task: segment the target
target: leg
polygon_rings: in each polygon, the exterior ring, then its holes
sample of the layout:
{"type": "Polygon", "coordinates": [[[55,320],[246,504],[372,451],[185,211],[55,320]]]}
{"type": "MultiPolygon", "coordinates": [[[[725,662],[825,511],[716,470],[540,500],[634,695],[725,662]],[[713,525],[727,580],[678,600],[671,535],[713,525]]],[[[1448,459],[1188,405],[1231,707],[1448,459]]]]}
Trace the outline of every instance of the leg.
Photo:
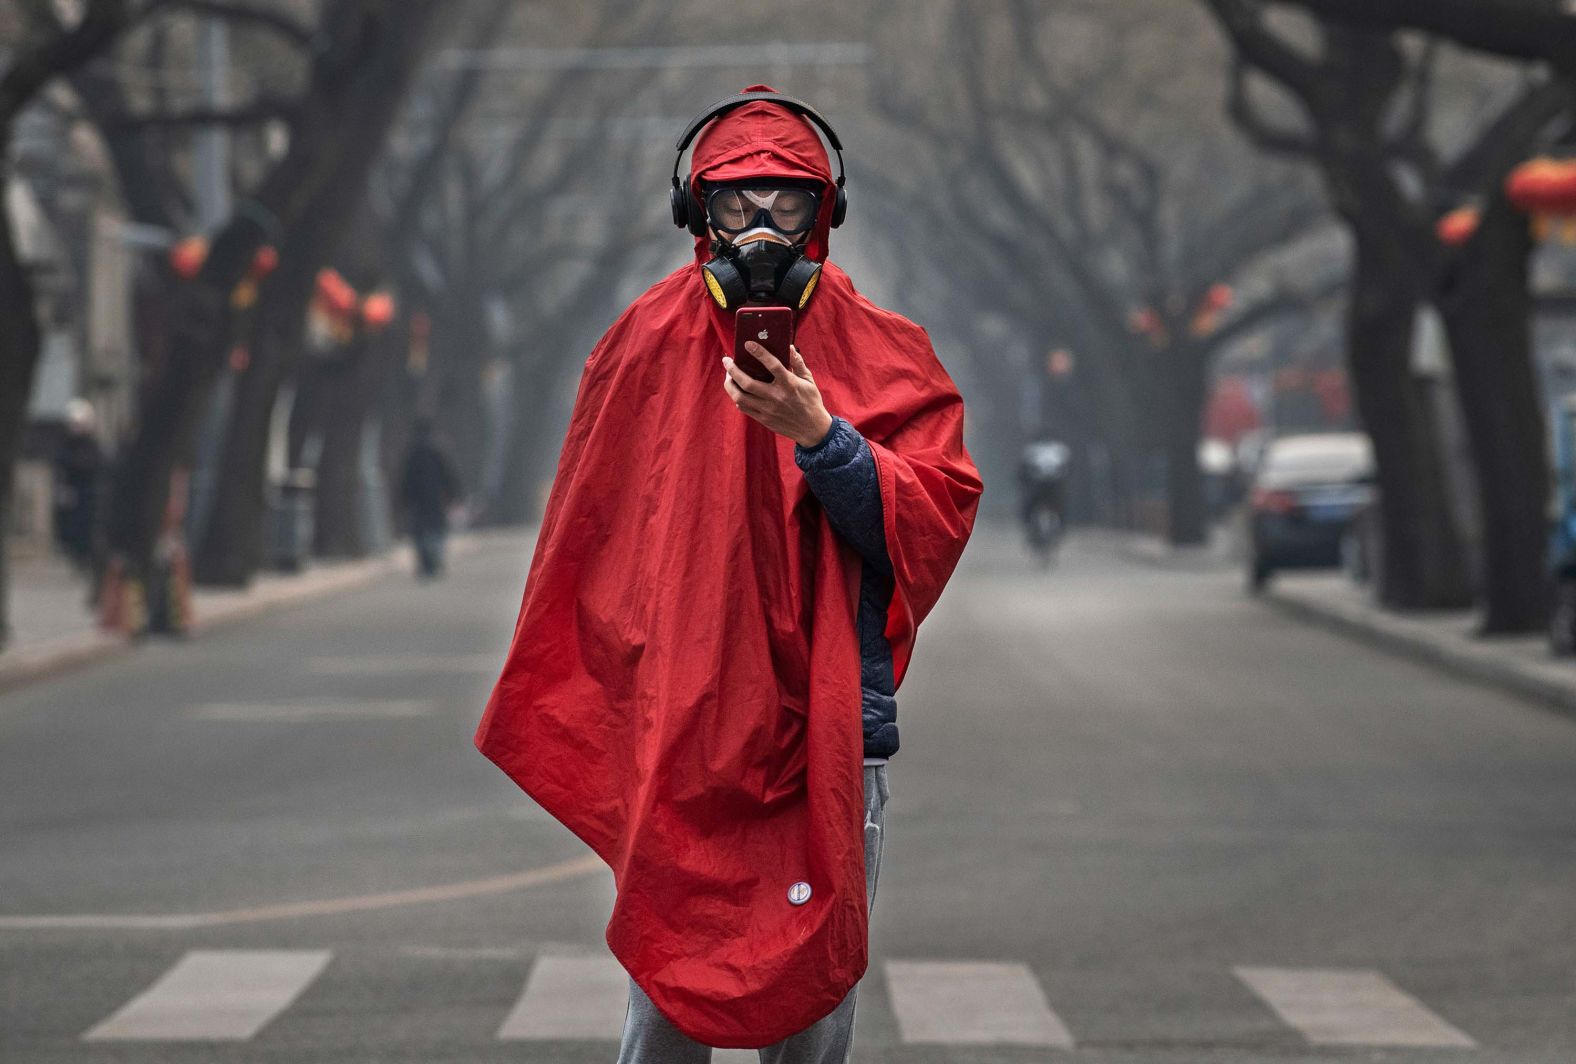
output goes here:
{"type": "MultiPolygon", "coordinates": [[[[761,1064],[845,1064],[851,1050],[857,991],[857,984],[832,1012],[807,1028],[759,1051],[761,1064]]],[[[883,842],[884,809],[889,793],[886,765],[871,765],[864,768],[865,804],[865,858],[867,909],[873,909],[883,842]]]]}
{"type": "Polygon", "coordinates": [[[445,550],[447,534],[447,529],[442,527],[433,530],[431,551],[432,557],[432,570],[437,576],[444,573],[445,550]]]}
{"type": "Polygon", "coordinates": [[[710,1064],[711,1048],[694,1041],[677,1029],[659,1010],[634,980],[629,980],[629,1000],[617,1064],[710,1064]]]}
{"type": "Polygon", "coordinates": [[[432,576],[436,567],[434,543],[434,534],[433,529],[422,527],[414,530],[412,536],[418,560],[418,574],[422,576],[432,576]]]}

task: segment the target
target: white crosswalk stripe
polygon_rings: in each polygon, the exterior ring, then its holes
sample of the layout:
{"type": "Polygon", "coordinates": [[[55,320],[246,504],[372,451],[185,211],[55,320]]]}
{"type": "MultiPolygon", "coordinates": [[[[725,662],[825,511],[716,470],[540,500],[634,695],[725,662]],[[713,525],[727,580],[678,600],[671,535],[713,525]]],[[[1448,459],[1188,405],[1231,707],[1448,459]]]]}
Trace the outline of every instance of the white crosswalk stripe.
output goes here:
{"type": "Polygon", "coordinates": [[[1071,1048],[1074,1043],[1070,1032],[1049,1006],[1040,985],[1028,968],[1021,963],[890,960],[884,964],[892,1008],[904,1043],[1009,1044],[1071,1048]]]}
{"type": "Polygon", "coordinates": [[[1371,970],[1236,967],[1235,973],[1286,1022],[1299,1030],[1312,1044],[1426,1047],[1476,1047],[1474,1040],[1426,1008],[1379,972],[1371,970]]]}
{"type": "MultiPolygon", "coordinates": [[[[277,1019],[318,979],[333,957],[329,950],[209,950],[190,950],[147,987],[80,1037],[87,1041],[245,1041],[277,1019]]],[[[1072,1049],[1076,1041],[1027,965],[1017,962],[894,959],[884,962],[884,988],[867,976],[863,999],[876,1003],[883,988],[902,1044],[1009,1045],[1072,1049]]],[[[1440,1017],[1377,970],[1237,966],[1231,971],[1281,1020],[1314,1045],[1477,1048],[1476,1040],[1440,1017]]],[[[493,1037],[500,1041],[619,1041],[628,998],[628,976],[614,957],[570,945],[562,952],[536,955],[519,996],[493,1037]]],[[[758,1059],[755,1050],[715,1050],[714,1064],[737,1064],[758,1059]]]]}
{"type": "Polygon", "coordinates": [[[620,1039],[628,1000],[628,976],[614,957],[567,957],[546,955],[536,959],[522,993],[497,1034],[498,1039],[620,1039]]]}
{"type": "MultiPolygon", "coordinates": [[[[628,997],[628,975],[613,957],[545,956],[539,957],[529,974],[524,990],[496,1035],[501,1040],[608,1040],[616,1042],[621,1038],[628,997]]],[[[717,1049],[711,1055],[712,1064],[758,1064],[759,1056],[757,1050],[717,1049]]]]}
{"type": "Polygon", "coordinates": [[[248,1039],[291,1004],[323,970],[332,958],[329,951],[262,950],[191,950],[149,987],[82,1036],[84,1040],[236,1041],[248,1039]]]}

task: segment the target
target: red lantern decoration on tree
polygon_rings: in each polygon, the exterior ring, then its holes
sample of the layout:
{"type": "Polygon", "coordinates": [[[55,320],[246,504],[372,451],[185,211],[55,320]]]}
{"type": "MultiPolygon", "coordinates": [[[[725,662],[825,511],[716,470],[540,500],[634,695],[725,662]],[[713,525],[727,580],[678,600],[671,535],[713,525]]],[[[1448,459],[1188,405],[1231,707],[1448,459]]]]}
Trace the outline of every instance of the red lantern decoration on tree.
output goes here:
{"type": "Polygon", "coordinates": [[[273,246],[265,244],[259,247],[254,254],[249,273],[250,280],[259,281],[264,279],[277,269],[280,260],[278,252],[273,246]]]}
{"type": "Polygon", "coordinates": [[[355,291],[335,269],[324,267],[317,276],[315,300],[328,315],[340,319],[348,319],[354,315],[357,309],[359,300],[355,291]]]}
{"type": "Polygon", "coordinates": [[[1436,234],[1441,243],[1453,247],[1459,247],[1468,243],[1476,232],[1480,222],[1480,210],[1474,206],[1463,206],[1449,212],[1440,218],[1436,225],[1436,234]]]}
{"type": "Polygon", "coordinates": [[[1506,194],[1513,205],[1524,211],[1563,215],[1576,213],[1576,160],[1562,160],[1545,156],[1532,159],[1515,168],[1506,179],[1506,194]]]}
{"type": "Polygon", "coordinates": [[[1567,243],[1576,242],[1576,159],[1559,159],[1543,156],[1525,162],[1512,171],[1506,181],[1506,197],[1518,208],[1531,214],[1534,234],[1537,239],[1544,239],[1552,232],[1554,218],[1563,219],[1560,231],[1562,240],[1567,243]]]}
{"type": "Polygon", "coordinates": [[[361,316],[366,328],[370,332],[380,332],[391,324],[394,318],[396,309],[395,301],[389,293],[380,291],[368,295],[361,303],[361,316]]]}
{"type": "Polygon", "coordinates": [[[192,280],[198,276],[206,259],[209,247],[207,239],[201,236],[189,236],[175,243],[169,252],[169,261],[176,276],[184,280],[192,280]]]}

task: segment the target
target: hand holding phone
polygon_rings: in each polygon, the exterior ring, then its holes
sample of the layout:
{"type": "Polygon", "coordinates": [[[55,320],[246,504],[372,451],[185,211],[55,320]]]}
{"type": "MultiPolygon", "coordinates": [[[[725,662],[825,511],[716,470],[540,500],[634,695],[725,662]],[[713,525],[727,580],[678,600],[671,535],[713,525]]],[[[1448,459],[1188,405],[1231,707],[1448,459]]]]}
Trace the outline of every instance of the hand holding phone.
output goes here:
{"type": "Polygon", "coordinates": [[[761,306],[740,308],[736,313],[733,361],[753,378],[768,383],[775,378],[758,359],[746,349],[745,344],[749,340],[761,344],[785,366],[791,365],[790,346],[793,342],[794,312],[790,307],[761,306]]]}

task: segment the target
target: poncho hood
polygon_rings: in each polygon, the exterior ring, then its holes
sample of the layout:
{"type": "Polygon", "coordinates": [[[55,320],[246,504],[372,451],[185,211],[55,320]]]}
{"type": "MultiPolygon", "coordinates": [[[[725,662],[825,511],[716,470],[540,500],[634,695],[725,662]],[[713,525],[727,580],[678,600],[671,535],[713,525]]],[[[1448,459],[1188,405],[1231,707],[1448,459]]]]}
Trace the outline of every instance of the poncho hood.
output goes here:
{"type": "MultiPolygon", "coordinates": [[[[609,864],[618,893],[605,935],[612,952],[662,1012],[687,1036],[715,1047],[761,1047],[803,1029],[835,1008],[866,970],[868,951],[864,858],[860,648],[856,619],[862,559],[833,529],[794,460],[794,444],[740,412],[724,392],[721,356],[732,348],[732,318],[705,293],[696,263],[686,263],[638,297],[600,339],[585,363],[505,661],[474,736],[476,747],[609,864]],[[791,900],[799,882],[811,889],[802,905],[791,900]]],[[[937,601],[972,531],[982,483],[963,442],[963,402],[921,327],[866,300],[837,265],[827,262],[815,297],[797,321],[797,339],[829,411],[845,416],[864,434],[875,456],[894,588],[885,630],[901,686],[920,623],[937,601]]],[[[825,154],[802,120],[770,105],[750,104],[719,121],[700,138],[698,174],[825,174],[825,154]]]]}
{"type": "MultiPolygon", "coordinates": [[[[699,180],[724,181],[766,177],[808,179],[820,182],[823,186],[815,225],[806,243],[806,257],[824,263],[828,253],[828,236],[836,186],[830,163],[816,127],[799,113],[768,101],[752,101],[720,116],[704,126],[694,141],[688,186],[693,197],[692,209],[701,210],[699,180]]],[[[695,252],[698,264],[710,260],[709,236],[695,237],[695,252]]],[[[746,86],[741,92],[776,91],[766,84],[746,86]]]]}

